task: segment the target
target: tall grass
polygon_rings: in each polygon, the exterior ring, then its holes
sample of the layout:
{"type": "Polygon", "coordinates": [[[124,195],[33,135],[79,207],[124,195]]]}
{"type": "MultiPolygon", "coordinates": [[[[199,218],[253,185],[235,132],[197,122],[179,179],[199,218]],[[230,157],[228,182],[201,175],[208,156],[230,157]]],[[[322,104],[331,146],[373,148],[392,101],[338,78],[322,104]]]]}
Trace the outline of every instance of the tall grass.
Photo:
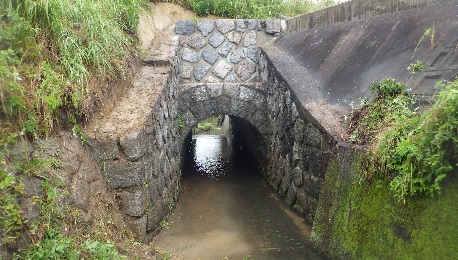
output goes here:
{"type": "Polygon", "coordinates": [[[0,46],[3,51],[0,55],[0,99],[3,112],[6,116],[17,121],[24,130],[36,136],[45,134],[55,127],[57,123],[56,111],[63,107],[73,107],[72,111],[81,110],[82,101],[87,93],[87,82],[91,77],[110,78],[123,76],[123,61],[129,51],[134,49],[134,39],[132,35],[137,26],[140,0],[5,0],[0,3],[0,46]]]}
{"type": "Polygon", "coordinates": [[[304,0],[172,0],[168,2],[174,2],[193,10],[198,15],[203,16],[211,14],[224,17],[235,18],[262,18],[286,16],[293,16],[309,12],[334,4],[334,0],[327,0],[316,3],[304,0]]]}

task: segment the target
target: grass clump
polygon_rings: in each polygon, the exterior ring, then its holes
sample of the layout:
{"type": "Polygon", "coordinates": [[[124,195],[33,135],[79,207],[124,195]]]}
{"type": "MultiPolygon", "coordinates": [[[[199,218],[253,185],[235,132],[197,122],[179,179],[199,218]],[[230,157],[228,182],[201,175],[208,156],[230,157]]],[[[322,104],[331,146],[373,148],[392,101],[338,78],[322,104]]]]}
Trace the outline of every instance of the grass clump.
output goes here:
{"type": "Polygon", "coordinates": [[[392,78],[372,84],[371,90],[375,96],[374,100],[368,102],[360,109],[353,113],[350,136],[352,141],[366,144],[373,143],[368,155],[368,177],[377,176],[387,177],[390,181],[390,189],[398,200],[406,202],[406,198],[422,195],[434,196],[441,193],[441,181],[458,166],[458,79],[452,82],[442,83],[442,89],[436,96],[436,101],[432,106],[421,113],[417,113],[410,109],[413,99],[407,94],[404,84],[397,82],[392,78]]]}
{"type": "Polygon", "coordinates": [[[129,52],[134,50],[135,40],[132,36],[137,26],[140,6],[139,0],[95,1],[84,0],[74,1],[67,0],[29,1],[7,0],[0,3],[0,77],[0,103],[3,113],[11,122],[15,122],[19,130],[36,138],[47,134],[59,124],[59,112],[66,110],[64,114],[80,116],[83,114],[83,106],[85,98],[89,92],[88,85],[97,76],[101,81],[124,76],[123,63],[129,52]]]}

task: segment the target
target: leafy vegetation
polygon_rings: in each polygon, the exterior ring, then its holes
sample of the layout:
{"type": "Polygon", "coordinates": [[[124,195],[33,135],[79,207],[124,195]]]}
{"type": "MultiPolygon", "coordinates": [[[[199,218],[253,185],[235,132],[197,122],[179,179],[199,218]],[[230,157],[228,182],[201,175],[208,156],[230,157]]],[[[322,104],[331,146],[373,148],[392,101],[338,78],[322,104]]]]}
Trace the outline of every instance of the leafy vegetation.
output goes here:
{"type": "Polygon", "coordinates": [[[317,4],[310,1],[298,0],[255,0],[251,1],[243,0],[176,0],[170,2],[175,2],[194,11],[198,16],[205,16],[211,14],[223,17],[234,18],[262,18],[286,16],[293,16],[313,11],[334,4],[334,0],[325,0],[317,4]]]}
{"type": "Polygon", "coordinates": [[[458,164],[458,79],[445,85],[437,97],[435,104],[421,115],[413,117],[400,117],[396,126],[388,131],[381,137],[375,154],[380,162],[382,171],[396,173],[390,184],[391,189],[399,200],[405,200],[406,197],[424,194],[433,196],[441,193],[440,183],[458,164]]]}
{"type": "Polygon", "coordinates": [[[385,80],[374,82],[370,87],[371,93],[375,95],[372,101],[363,100],[361,108],[352,112],[350,128],[350,137],[351,141],[359,143],[368,143],[373,137],[379,133],[380,129],[388,127],[396,122],[399,118],[406,117],[410,117],[415,113],[408,108],[413,102],[413,98],[407,94],[405,83],[397,82],[393,77],[385,80]]]}
{"type": "Polygon", "coordinates": [[[61,163],[56,159],[38,159],[25,152],[11,152],[19,139],[29,138],[38,139],[46,136],[59,126],[70,124],[73,134],[85,144],[86,140],[77,121],[83,119],[87,110],[85,103],[89,94],[100,92],[110,81],[124,76],[124,63],[131,53],[136,51],[135,46],[136,40],[133,36],[136,29],[140,8],[147,1],[139,0],[110,0],[90,1],[54,0],[40,1],[6,0],[0,2],[0,233],[0,246],[17,247],[22,235],[32,240],[34,245],[16,258],[21,259],[121,259],[114,245],[89,238],[83,241],[79,238],[69,237],[60,229],[64,219],[76,213],[58,204],[57,199],[66,196],[57,190],[64,183],[54,170],[60,167],[61,163]],[[43,181],[42,188],[45,195],[33,197],[33,202],[40,207],[39,218],[33,221],[26,218],[19,205],[24,189],[21,180],[30,177],[43,181]]]}
{"type": "Polygon", "coordinates": [[[351,129],[351,139],[355,142],[368,143],[382,131],[382,133],[374,144],[368,156],[368,170],[372,175],[387,176],[390,180],[390,188],[396,198],[400,201],[404,201],[408,197],[422,195],[429,195],[433,196],[441,192],[440,184],[447,174],[457,167],[458,135],[458,79],[443,85],[434,105],[420,114],[410,109],[414,99],[407,94],[404,83],[396,82],[393,78],[371,84],[371,90],[375,97],[372,101],[353,113],[351,129]]]}

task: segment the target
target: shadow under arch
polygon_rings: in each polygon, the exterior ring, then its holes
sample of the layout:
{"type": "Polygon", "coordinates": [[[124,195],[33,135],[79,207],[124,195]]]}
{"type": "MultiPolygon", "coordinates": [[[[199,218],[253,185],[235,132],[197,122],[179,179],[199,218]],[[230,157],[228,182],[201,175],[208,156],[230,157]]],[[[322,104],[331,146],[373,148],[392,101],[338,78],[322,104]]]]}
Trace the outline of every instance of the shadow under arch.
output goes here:
{"type": "MultiPolygon", "coordinates": [[[[246,157],[242,160],[250,162],[251,168],[254,168],[263,175],[266,171],[268,151],[269,150],[268,145],[263,135],[248,121],[237,116],[229,115],[231,127],[231,131],[229,135],[231,135],[234,148],[234,154],[231,156],[238,157],[237,160],[240,160],[240,157],[246,157]]],[[[193,159],[193,143],[192,139],[193,133],[192,134],[192,128],[187,133],[182,143],[182,168],[184,169],[193,159]]],[[[194,126],[197,126],[197,122],[194,126]]]]}

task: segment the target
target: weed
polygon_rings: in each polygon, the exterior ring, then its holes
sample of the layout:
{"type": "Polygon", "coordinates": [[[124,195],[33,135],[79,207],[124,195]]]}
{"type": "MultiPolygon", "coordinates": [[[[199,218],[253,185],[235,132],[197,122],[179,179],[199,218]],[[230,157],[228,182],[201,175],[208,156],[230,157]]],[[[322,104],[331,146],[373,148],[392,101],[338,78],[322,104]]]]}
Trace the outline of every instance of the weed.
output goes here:
{"type": "Polygon", "coordinates": [[[121,259],[128,259],[124,256],[121,256],[117,251],[115,245],[110,243],[102,243],[98,241],[94,241],[88,240],[83,243],[84,247],[89,253],[91,259],[114,259],[112,260],[121,259]]]}
{"type": "Polygon", "coordinates": [[[133,48],[134,39],[130,35],[137,28],[139,8],[143,1],[134,0],[112,1],[105,0],[99,1],[72,1],[68,0],[30,1],[7,0],[0,3],[0,14],[3,18],[0,27],[0,78],[0,103],[3,112],[11,122],[16,122],[25,133],[34,138],[48,135],[59,124],[57,111],[64,108],[75,113],[81,113],[83,101],[88,93],[87,84],[95,75],[107,79],[123,76],[123,60],[133,48]]]}
{"type": "Polygon", "coordinates": [[[433,34],[431,38],[431,43],[433,43],[434,36],[434,32],[433,28],[427,28],[419,40],[416,46],[412,55],[411,59],[413,59],[414,56],[420,45],[424,40],[427,36],[429,36],[433,31],[433,34]]]}
{"type": "Polygon", "coordinates": [[[180,114],[178,117],[178,123],[179,131],[181,131],[184,127],[184,122],[180,114]]]}
{"type": "Polygon", "coordinates": [[[456,161],[458,148],[458,79],[445,85],[442,90],[438,95],[435,104],[428,110],[424,112],[419,116],[408,118],[400,118],[397,126],[386,133],[382,137],[377,152],[383,163],[388,171],[396,174],[390,185],[391,189],[399,200],[405,201],[405,197],[424,194],[433,196],[441,192],[440,185],[441,181],[458,165],[456,161]]]}
{"type": "Polygon", "coordinates": [[[163,228],[167,228],[171,225],[170,224],[168,221],[164,220],[163,219],[160,223],[160,227],[163,228]]]}
{"type": "Polygon", "coordinates": [[[72,129],[72,133],[73,137],[78,138],[81,140],[81,144],[84,145],[86,145],[88,141],[87,138],[82,129],[78,124],[74,116],[71,116],[69,120],[69,123],[73,125],[72,129]]]}
{"type": "Polygon", "coordinates": [[[2,230],[0,238],[0,245],[12,243],[16,241],[19,236],[22,229],[22,225],[26,222],[22,211],[17,201],[18,197],[22,192],[24,187],[22,183],[18,181],[14,175],[7,173],[4,169],[0,168],[0,230],[2,230]]]}
{"type": "Polygon", "coordinates": [[[422,195],[428,195],[433,196],[441,193],[440,183],[451,171],[457,167],[458,135],[458,79],[441,85],[442,90],[437,96],[437,100],[433,106],[419,114],[409,109],[409,105],[412,104],[412,98],[407,95],[404,84],[395,82],[392,78],[384,81],[374,83],[370,88],[375,95],[374,99],[353,114],[351,129],[350,140],[358,142],[368,142],[378,135],[381,130],[383,132],[371,148],[368,157],[369,170],[374,175],[390,178],[390,188],[397,200],[405,202],[407,197],[422,195]]]}
{"type": "Polygon", "coordinates": [[[411,63],[407,69],[411,75],[414,75],[418,73],[416,72],[420,72],[424,70],[425,68],[423,62],[421,60],[417,60],[416,63],[411,63]]]}
{"type": "Polygon", "coordinates": [[[393,124],[401,117],[410,117],[414,113],[409,109],[409,105],[413,103],[413,98],[407,94],[406,88],[404,83],[397,82],[395,79],[390,78],[385,80],[374,82],[370,87],[372,93],[376,97],[370,102],[364,99],[361,101],[362,107],[359,109],[352,112],[350,128],[350,141],[358,143],[368,143],[373,137],[379,133],[380,129],[393,124]]]}

